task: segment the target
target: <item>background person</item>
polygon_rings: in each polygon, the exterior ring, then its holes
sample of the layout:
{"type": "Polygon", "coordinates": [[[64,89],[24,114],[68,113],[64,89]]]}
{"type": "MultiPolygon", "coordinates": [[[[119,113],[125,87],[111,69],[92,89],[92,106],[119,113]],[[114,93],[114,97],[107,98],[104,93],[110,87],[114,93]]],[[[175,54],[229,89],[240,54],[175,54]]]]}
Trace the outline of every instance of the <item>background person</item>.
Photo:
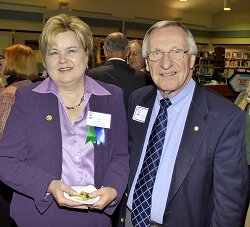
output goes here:
{"type": "Polygon", "coordinates": [[[135,68],[133,69],[138,70],[145,72],[146,72],[146,68],[145,59],[142,55],[142,42],[138,40],[131,40],[133,41],[129,41],[129,49],[128,62],[131,68],[135,68]]]}
{"type": "Polygon", "coordinates": [[[127,207],[126,226],[143,226],[196,227],[207,226],[220,227],[224,226],[231,227],[241,227],[244,221],[246,196],[247,192],[247,168],[244,135],[244,114],[238,107],[223,97],[196,83],[192,78],[193,69],[197,52],[196,44],[192,35],[188,29],[180,23],[175,21],[160,21],[153,25],[146,33],[143,42],[143,55],[146,59],[146,63],[156,87],[149,86],[136,90],[131,96],[129,106],[129,130],[130,174],[128,186],[129,192],[127,207]],[[166,122],[167,126],[163,127],[166,122]]]}
{"type": "Polygon", "coordinates": [[[147,78],[144,73],[131,68],[127,65],[126,60],[128,48],[128,41],[126,37],[123,33],[118,32],[114,32],[109,34],[106,38],[104,44],[104,53],[107,61],[104,65],[88,70],[88,75],[93,78],[104,82],[116,85],[123,89],[124,94],[124,98],[125,108],[127,109],[128,100],[130,95],[135,89],[148,85],[147,78]]]}
{"type": "MultiPolygon", "coordinates": [[[[36,80],[38,73],[37,64],[34,52],[31,48],[25,45],[20,44],[16,44],[3,49],[3,53],[1,61],[0,69],[0,73],[4,82],[8,79],[9,84],[5,83],[3,84],[2,89],[0,87],[0,138],[2,137],[5,126],[7,120],[13,104],[15,100],[15,95],[16,89],[32,83],[32,80],[36,80]]],[[[12,190],[7,186],[0,182],[0,206],[1,210],[0,215],[0,226],[4,227],[15,226],[11,219],[9,215],[9,206],[12,196],[12,190]]]]}
{"type": "Polygon", "coordinates": [[[248,207],[250,200],[250,104],[249,106],[250,100],[250,81],[249,81],[245,91],[241,92],[236,99],[235,102],[245,113],[245,120],[246,124],[245,129],[245,134],[246,148],[247,154],[248,170],[248,174],[249,178],[248,183],[248,192],[247,203],[247,207],[248,207]]]}
{"type": "Polygon", "coordinates": [[[30,47],[20,44],[16,44],[3,49],[3,54],[4,58],[2,59],[2,63],[0,69],[1,74],[7,79],[7,84],[5,89],[1,92],[0,99],[0,137],[1,139],[6,122],[15,99],[15,92],[18,87],[22,87],[32,83],[32,80],[36,80],[38,73],[37,64],[34,52],[30,47]]]}
{"type": "Polygon", "coordinates": [[[49,77],[43,81],[18,89],[16,93],[16,99],[7,122],[4,134],[0,142],[0,179],[15,190],[11,204],[11,216],[19,227],[35,226],[60,227],[78,226],[85,227],[106,227],[110,225],[110,216],[114,211],[127,185],[128,169],[127,130],[126,115],[122,99],[122,91],[118,87],[95,81],[84,74],[88,63],[88,56],[93,47],[93,37],[88,25],[76,17],[61,14],[50,18],[46,23],[39,40],[40,47],[45,67],[48,73],[49,77]],[[98,201],[91,205],[84,205],[64,197],[64,193],[71,195],[78,195],[70,186],[78,186],[94,185],[98,190],[89,194],[90,198],[101,197],[98,201]]]}
{"type": "Polygon", "coordinates": [[[7,85],[5,77],[2,75],[2,71],[1,66],[4,59],[3,55],[0,55],[0,93],[6,85],[7,85]]]}
{"type": "Polygon", "coordinates": [[[0,75],[0,94],[2,92],[5,87],[5,78],[0,75]]]}

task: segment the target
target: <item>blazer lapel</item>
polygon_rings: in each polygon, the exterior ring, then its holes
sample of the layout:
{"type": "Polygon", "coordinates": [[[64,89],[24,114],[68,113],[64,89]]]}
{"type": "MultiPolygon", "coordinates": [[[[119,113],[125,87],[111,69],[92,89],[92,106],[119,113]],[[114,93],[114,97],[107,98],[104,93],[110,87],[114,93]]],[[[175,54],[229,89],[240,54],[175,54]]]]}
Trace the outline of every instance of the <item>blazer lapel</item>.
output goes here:
{"type": "Polygon", "coordinates": [[[62,161],[62,142],[61,135],[60,122],[58,105],[58,101],[55,95],[51,94],[38,94],[36,97],[36,103],[39,103],[39,112],[38,121],[41,121],[40,125],[41,135],[46,143],[53,147],[53,148],[50,149],[53,150],[57,151],[59,163],[63,162],[62,161]]]}
{"type": "MultiPolygon", "coordinates": [[[[104,100],[105,96],[98,96],[92,95],[89,101],[89,103],[90,111],[104,113],[110,113],[107,108],[107,102],[104,100]],[[107,111],[104,111],[105,110],[107,111]]],[[[99,169],[97,167],[98,161],[101,157],[102,160],[102,153],[107,151],[104,151],[105,147],[103,144],[97,145],[98,144],[94,144],[94,160],[95,170],[99,169]]],[[[104,129],[105,131],[105,133],[106,141],[110,141],[110,134],[108,129],[104,129]]],[[[111,117],[112,119],[112,116],[111,117]]],[[[112,125],[111,126],[112,128],[112,125]]]]}
{"type": "MultiPolygon", "coordinates": [[[[142,102],[137,104],[138,105],[149,109],[144,123],[132,120],[133,113],[135,110],[136,106],[133,106],[132,112],[128,114],[131,119],[129,119],[130,124],[129,127],[129,131],[135,135],[137,135],[136,139],[137,138],[135,143],[133,143],[133,147],[132,150],[138,152],[133,152],[133,158],[129,160],[131,161],[130,167],[131,165],[130,175],[129,179],[133,179],[135,175],[140,159],[142,150],[144,145],[144,141],[146,136],[147,131],[149,122],[151,117],[152,111],[156,96],[156,89],[152,87],[152,89],[146,94],[142,100],[142,102]]],[[[129,189],[132,183],[132,180],[130,180],[129,183],[129,189]]]]}
{"type": "Polygon", "coordinates": [[[169,193],[166,208],[168,207],[182,183],[186,176],[194,160],[196,155],[199,150],[200,144],[205,134],[208,123],[205,117],[208,113],[208,110],[206,102],[204,88],[198,85],[196,85],[192,100],[188,114],[187,119],[184,130],[180,145],[175,164],[169,193]]]}

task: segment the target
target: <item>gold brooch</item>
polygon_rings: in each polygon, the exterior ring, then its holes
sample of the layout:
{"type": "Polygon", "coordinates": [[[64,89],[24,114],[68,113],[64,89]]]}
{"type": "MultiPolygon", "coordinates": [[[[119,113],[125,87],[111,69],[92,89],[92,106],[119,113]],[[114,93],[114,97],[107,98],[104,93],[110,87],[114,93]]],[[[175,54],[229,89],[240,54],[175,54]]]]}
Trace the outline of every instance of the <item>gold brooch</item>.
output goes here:
{"type": "Polygon", "coordinates": [[[54,118],[50,115],[47,115],[46,118],[47,121],[50,121],[54,118]]]}

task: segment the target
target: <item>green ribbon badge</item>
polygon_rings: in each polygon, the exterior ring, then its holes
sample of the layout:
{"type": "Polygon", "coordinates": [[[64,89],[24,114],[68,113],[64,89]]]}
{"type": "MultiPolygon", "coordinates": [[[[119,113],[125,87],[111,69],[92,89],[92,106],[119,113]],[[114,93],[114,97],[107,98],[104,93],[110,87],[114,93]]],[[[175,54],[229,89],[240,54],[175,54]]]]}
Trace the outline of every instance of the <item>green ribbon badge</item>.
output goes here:
{"type": "Polygon", "coordinates": [[[87,135],[85,143],[86,144],[90,141],[94,144],[96,144],[97,140],[96,139],[96,134],[95,127],[93,126],[89,126],[88,129],[87,135]]]}

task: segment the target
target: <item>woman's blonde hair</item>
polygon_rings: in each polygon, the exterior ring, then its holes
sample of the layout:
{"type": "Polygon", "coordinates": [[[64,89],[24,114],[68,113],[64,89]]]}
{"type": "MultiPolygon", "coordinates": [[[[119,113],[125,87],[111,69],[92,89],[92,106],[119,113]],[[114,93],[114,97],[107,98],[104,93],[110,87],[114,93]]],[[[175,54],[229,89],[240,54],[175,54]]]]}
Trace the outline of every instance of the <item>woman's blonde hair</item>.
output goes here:
{"type": "Polygon", "coordinates": [[[5,48],[3,50],[3,54],[6,59],[6,66],[4,70],[4,74],[7,75],[14,76],[18,78],[23,80],[27,79],[34,80],[36,79],[38,75],[38,71],[36,58],[34,53],[32,49],[29,47],[25,45],[20,44],[16,44],[5,48]]]}
{"type": "Polygon", "coordinates": [[[89,56],[90,55],[92,54],[93,46],[93,37],[89,27],[87,24],[78,18],[74,16],[69,16],[65,14],[59,14],[61,15],[54,16],[49,19],[48,20],[45,25],[39,39],[39,43],[40,49],[44,60],[44,58],[48,47],[50,47],[54,44],[56,35],[59,33],[68,31],[72,31],[75,33],[78,40],[80,44],[81,44],[85,51],[88,51],[89,56]]]}

